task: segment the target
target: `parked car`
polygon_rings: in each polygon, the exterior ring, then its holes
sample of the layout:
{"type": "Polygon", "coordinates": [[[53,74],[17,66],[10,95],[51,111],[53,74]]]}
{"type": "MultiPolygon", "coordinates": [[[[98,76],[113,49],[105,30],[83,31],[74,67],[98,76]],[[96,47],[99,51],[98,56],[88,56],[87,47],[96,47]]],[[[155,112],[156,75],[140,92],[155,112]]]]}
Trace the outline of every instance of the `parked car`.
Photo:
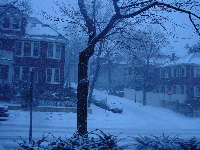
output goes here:
{"type": "Polygon", "coordinates": [[[0,106],[0,117],[8,117],[9,116],[8,107],[6,106],[0,106]]]}
{"type": "Polygon", "coordinates": [[[123,112],[123,108],[121,107],[121,103],[110,103],[109,106],[109,110],[113,112],[114,113],[122,113],[123,112]]]}

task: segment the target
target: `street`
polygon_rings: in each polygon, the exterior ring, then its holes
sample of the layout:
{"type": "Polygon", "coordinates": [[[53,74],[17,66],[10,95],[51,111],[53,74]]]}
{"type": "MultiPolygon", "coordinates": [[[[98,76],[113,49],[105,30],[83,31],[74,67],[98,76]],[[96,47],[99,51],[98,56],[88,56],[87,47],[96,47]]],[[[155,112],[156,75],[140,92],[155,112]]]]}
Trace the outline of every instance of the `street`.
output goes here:
{"type": "MultiPolygon", "coordinates": [[[[145,136],[153,135],[158,136],[162,136],[162,134],[173,137],[177,136],[184,139],[189,139],[195,136],[200,140],[200,129],[199,131],[200,118],[189,118],[175,113],[171,111],[160,108],[156,108],[151,106],[146,106],[144,107],[139,104],[135,104],[130,102],[128,103],[124,100],[122,103],[122,107],[124,108],[124,112],[121,114],[116,114],[109,111],[106,111],[93,105],[92,106],[93,113],[88,115],[88,132],[98,129],[102,130],[104,133],[118,136],[118,139],[123,139],[118,143],[121,145],[132,143],[134,142],[133,137],[136,137],[140,135],[145,136]]],[[[76,113],[54,112],[33,112],[33,130],[32,139],[37,140],[41,139],[43,135],[48,136],[47,140],[53,140],[55,136],[56,138],[61,137],[64,139],[66,137],[71,137],[76,131],[76,113]]],[[[14,110],[10,110],[10,115],[7,120],[0,120],[0,144],[7,149],[13,149],[18,147],[17,141],[21,143],[23,139],[28,141],[29,137],[29,111],[14,110]]]]}

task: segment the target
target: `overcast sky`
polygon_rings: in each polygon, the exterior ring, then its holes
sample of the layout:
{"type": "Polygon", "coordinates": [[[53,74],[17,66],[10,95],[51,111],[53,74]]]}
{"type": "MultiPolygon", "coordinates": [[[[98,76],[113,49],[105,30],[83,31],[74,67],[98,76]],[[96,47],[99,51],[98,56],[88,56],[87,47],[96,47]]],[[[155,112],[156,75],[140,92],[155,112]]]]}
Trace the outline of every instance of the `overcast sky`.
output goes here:
{"type": "MultiPolygon", "coordinates": [[[[174,37],[173,37],[169,35],[170,46],[164,49],[163,48],[163,52],[167,53],[175,51],[176,52],[178,56],[183,56],[187,54],[187,52],[185,48],[184,48],[187,43],[191,46],[199,41],[200,39],[196,32],[195,31],[189,19],[187,14],[176,12],[178,13],[165,13],[170,16],[170,18],[175,20],[175,24],[176,23],[181,26],[176,26],[174,30],[174,27],[170,22],[166,23],[165,26],[168,30],[173,32],[177,35],[174,37]],[[182,26],[184,27],[179,27],[182,26]]],[[[54,15],[52,16],[56,16],[60,17],[59,10],[57,6],[56,7],[52,0],[31,0],[33,4],[34,14],[36,14],[42,10],[47,12],[48,13],[54,15]],[[55,11],[59,13],[55,15],[55,11]]],[[[49,24],[53,24],[54,23],[47,20],[45,20],[40,16],[36,15],[32,15],[38,17],[38,19],[39,19],[45,23],[49,24]]],[[[77,1],[75,0],[71,0],[71,3],[77,6],[77,1]]],[[[58,1],[63,1],[63,0],[56,0],[58,1]]],[[[64,2],[68,1],[66,0],[64,0],[64,2]]]]}

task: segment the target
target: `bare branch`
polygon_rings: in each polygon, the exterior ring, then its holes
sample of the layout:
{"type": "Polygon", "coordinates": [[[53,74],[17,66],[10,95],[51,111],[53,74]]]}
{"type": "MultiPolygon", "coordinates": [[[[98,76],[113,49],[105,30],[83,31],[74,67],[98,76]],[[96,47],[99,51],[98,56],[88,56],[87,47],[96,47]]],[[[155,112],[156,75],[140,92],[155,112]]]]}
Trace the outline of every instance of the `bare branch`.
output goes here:
{"type": "MultiPolygon", "coordinates": [[[[193,25],[198,35],[200,36],[200,32],[198,28],[196,26],[193,20],[192,19],[191,14],[189,14],[189,18],[193,25]]],[[[200,26],[199,23],[198,26],[200,26]]]]}
{"type": "Polygon", "coordinates": [[[90,38],[91,40],[96,34],[96,27],[94,26],[94,22],[93,21],[89,16],[87,12],[86,6],[85,5],[84,0],[78,0],[78,4],[80,9],[80,11],[83,16],[86,23],[86,27],[87,26],[90,38]]]}

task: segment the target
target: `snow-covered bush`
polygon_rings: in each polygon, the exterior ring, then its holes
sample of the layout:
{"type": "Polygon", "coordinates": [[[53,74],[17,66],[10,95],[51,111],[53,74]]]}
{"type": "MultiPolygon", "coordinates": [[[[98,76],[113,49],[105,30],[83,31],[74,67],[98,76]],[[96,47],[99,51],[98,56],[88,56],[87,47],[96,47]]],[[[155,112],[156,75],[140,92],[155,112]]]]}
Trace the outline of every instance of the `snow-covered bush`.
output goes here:
{"type": "Polygon", "coordinates": [[[52,134],[48,134],[52,136],[53,136],[55,140],[53,141],[48,141],[48,136],[44,136],[40,139],[42,140],[34,141],[33,141],[30,143],[22,139],[23,142],[22,143],[18,143],[20,147],[15,149],[22,150],[47,150],[98,150],[122,150],[125,148],[123,147],[119,147],[117,143],[122,139],[118,139],[118,136],[110,135],[111,134],[106,134],[102,131],[97,129],[91,132],[84,136],[81,136],[77,133],[74,134],[71,138],[67,138],[63,139],[54,137],[52,134]]]}
{"type": "Polygon", "coordinates": [[[199,117],[200,115],[200,104],[199,100],[191,100],[189,101],[185,101],[187,102],[183,103],[176,101],[166,102],[168,101],[162,101],[162,106],[166,108],[168,108],[178,113],[182,114],[186,116],[193,117],[199,117]]]}
{"type": "Polygon", "coordinates": [[[166,136],[163,134],[164,135],[159,137],[155,136],[143,136],[145,137],[140,136],[135,138],[135,139],[137,143],[135,145],[136,150],[170,150],[199,150],[200,148],[200,142],[195,138],[193,138],[189,140],[184,140],[177,137],[174,137],[166,136]]]}
{"type": "Polygon", "coordinates": [[[121,146],[118,145],[118,142],[122,140],[117,136],[112,135],[104,133],[103,131],[97,129],[93,131],[84,136],[80,136],[77,132],[72,137],[63,139],[61,138],[57,138],[50,134],[54,139],[55,140],[48,140],[48,134],[47,136],[43,136],[40,140],[36,141],[32,141],[31,143],[22,139],[22,143],[18,143],[20,147],[15,149],[22,150],[123,150],[130,149],[130,147],[135,150],[199,150],[200,148],[200,141],[198,141],[195,137],[188,140],[184,140],[180,138],[176,137],[178,136],[172,137],[163,135],[158,137],[156,136],[141,136],[135,137],[133,142],[129,144],[121,146]]]}

